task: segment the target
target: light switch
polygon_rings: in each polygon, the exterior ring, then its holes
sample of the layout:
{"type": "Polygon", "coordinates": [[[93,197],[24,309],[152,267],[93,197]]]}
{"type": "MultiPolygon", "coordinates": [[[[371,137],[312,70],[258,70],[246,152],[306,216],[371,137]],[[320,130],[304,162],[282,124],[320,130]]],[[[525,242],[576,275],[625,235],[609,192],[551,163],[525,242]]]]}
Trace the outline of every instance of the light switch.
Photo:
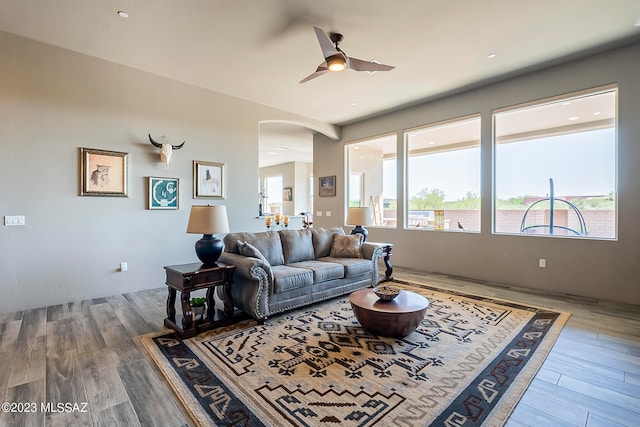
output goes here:
{"type": "Polygon", "coordinates": [[[325,216],[330,217],[331,217],[332,213],[331,211],[326,211],[325,214],[325,216]]]}
{"type": "Polygon", "coordinates": [[[4,216],[4,225],[7,226],[24,226],[25,224],[25,216],[21,215],[17,215],[19,216],[4,216]]]}
{"type": "Polygon", "coordinates": [[[317,211],[316,214],[317,217],[321,217],[322,215],[322,211],[317,211]]]}

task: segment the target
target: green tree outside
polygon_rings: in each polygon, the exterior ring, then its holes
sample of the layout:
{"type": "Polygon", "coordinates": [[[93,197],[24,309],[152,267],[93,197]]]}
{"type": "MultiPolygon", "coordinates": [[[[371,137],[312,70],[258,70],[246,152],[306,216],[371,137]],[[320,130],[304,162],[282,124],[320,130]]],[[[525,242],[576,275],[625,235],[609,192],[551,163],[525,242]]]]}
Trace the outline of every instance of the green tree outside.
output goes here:
{"type": "MultiPolygon", "coordinates": [[[[473,210],[480,209],[481,205],[481,197],[476,193],[471,191],[467,192],[463,198],[453,201],[444,202],[446,195],[444,191],[436,188],[431,189],[427,187],[423,189],[410,198],[408,205],[409,210],[433,210],[437,209],[458,210],[473,210]]],[[[571,202],[580,209],[588,210],[597,209],[615,209],[616,202],[614,192],[610,192],[607,196],[597,196],[571,200],[571,202]]],[[[505,199],[497,199],[496,204],[496,209],[503,210],[526,210],[530,205],[525,203],[525,199],[537,199],[539,196],[530,196],[526,195],[505,199]]],[[[560,209],[567,208],[565,204],[561,204],[560,209]]],[[[548,206],[544,207],[542,203],[540,208],[548,208],[548,206]]]]}

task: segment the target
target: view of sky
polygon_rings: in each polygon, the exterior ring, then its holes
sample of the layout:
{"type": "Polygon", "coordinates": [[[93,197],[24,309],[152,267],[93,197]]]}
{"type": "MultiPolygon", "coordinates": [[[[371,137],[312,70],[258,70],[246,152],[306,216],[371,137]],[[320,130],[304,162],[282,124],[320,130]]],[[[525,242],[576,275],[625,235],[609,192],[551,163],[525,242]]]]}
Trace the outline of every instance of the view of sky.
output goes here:
{"type": "Polygon", "coordinates": [[[566,196],[605,195],[615,190],[615,130],[611,128],[573,134],[550,137],[532,141],[498,145],[496,155],[497,171],[496,193],[499,198],[504,199],[521,195],[547,195],[549,191],[549,178],[553,179],[556,196],[566,196]]]}
{"type": "MultiPolygon", "coordinates": [[[[496,193],[498,198],[505,199],[525,195],[547,196],[549,192],[549,179],[553,177],[556,196],[605,195],[615,190],[615,130],[611,128],[574,134],[556,136],[521,142],[502,144],[497,147],[496,158],[497,168],[496,193]]],[[[454,201],[462,198],[469,191],[480,194],[480,148],[454,151],[412,158],[409,167],[408,192],[411,197],[426,187],[431,189],[436,188],[445,191],[445,201],[454,201]]],[[[396,198],[396,161],[385,161],[384,166],[384,198],[396,198]]]]}

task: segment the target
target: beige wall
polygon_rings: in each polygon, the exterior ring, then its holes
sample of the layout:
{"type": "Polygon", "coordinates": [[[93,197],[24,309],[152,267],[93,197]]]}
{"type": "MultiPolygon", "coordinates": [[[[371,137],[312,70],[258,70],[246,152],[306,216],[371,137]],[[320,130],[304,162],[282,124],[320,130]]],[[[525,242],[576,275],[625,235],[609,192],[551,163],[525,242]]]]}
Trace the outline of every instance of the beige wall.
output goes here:
{"type": "MultiPolygon", "coordinates": [[[[402,137],[404,129],[480,112],[482,120],[482,204],[481,233],[453,233],[404,230],[401,222],[397,229],[370,228],[369,240],[394,242],[393,261],[396,265],[553,291],[636,304],[640,304],[640,228],[637,223],[640,210],[640,123],[640,43],[507,80],[342,127],[342,143],[390,132],[398,132],[398,159],[404,156],[402,137]],[[491,234],[492,146],[491,114],[493,109],[612,83],[619,84],[618,143],[618,241],[612,241],[560,238],[495,235],[491,234]],[[538,267],[538,258],[545,258],[547,263],[545,270],[538,267]]],[[[315,217],[315,226],[325,226],[344,223],[343,208],[346,199],[344,191],[345,164],[334,160],[344,158],[343,144],[338,144],[321,135],[314,137],[314,172],[316,176],[337,175],[337,197],[315,199],[314,211],[333,211],[332,217],[315,217]]],[[[398,218],[403,219],[403,163],[398,163],[398,218]]]]}
{"type": "Polygon", "coordinates": [[[295,162],[295,181],[293,187],[293,201],[288,203],[293,203],[293,215],[298,215],[303,212],[311,212],[312,208],[310,194],[310,178],[312,177],[313,169],[313,164],[304,162],[295,162]]]}
{"type": "Polygon", "coordinates": [[[187,85],[118,65],[0,32],[0,207],[0,219],[6,215],[26,215],[26,227],[0,226],[0,313],[162,286],[164,282],[163,266],[197,261],[192,244],[201,237],[185,233],[190,205],[211,203],[227,205],[231,230],[263,230],[265,224],[257,218],[258,146],[258,122],[262,120],[305,122],[304,118],[187,85]],[[79,197],[79,147],[130,152],[129,185],[129,198],[79,197]],[[192,160],[221,162],[226,165],[226,200],[192,199],[192,160]],[[147,209],[147,176],[164,176],[180,178],[180,211],[151,211],[147,209]],[[148,143],[147,132],[157,137],[165,135],[176,143],[186,140],[184,148],[174,153],[169,171],[159,161],[159,151],[148,143]],[[117,272],[121,261],[128,262],[128,272],[117,272]]]}

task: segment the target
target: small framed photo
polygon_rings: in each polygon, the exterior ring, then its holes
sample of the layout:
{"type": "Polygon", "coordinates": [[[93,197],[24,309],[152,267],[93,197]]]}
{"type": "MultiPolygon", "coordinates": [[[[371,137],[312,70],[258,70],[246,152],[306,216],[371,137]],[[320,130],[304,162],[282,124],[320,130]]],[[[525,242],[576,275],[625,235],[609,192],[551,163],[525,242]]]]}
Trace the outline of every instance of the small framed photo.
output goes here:
{"type": "Polygon", "coordinates": [[[283,192],[283,201],[288,202],[292,201],[293,196],[292,187],[284,187],[283,192]]]}
{"type": "Polygon", "coordinates": [[[211,162],[197,161],[193,161],[193,193],[194,198],[224,198],[224,164],[211,162]]]}
{"type": "Polygon", "coordinates": [[[148,209],[156,210],[172,210],[179,209],[179,178],[152,177],[148,177],[149,192],[148,209]]]}
{"type": "Polygon", "coordinates": [[[81,164],[81,181],[80,196],[101,196],[128,197],[128,153],[86,148],[80,148],[81,164]]]}
{"type": "Polygon", "coordinates": [[[319,177],[319,197],[327,197],[336,196],[336,189],[335,185],[336,176],[319,177]]]}

